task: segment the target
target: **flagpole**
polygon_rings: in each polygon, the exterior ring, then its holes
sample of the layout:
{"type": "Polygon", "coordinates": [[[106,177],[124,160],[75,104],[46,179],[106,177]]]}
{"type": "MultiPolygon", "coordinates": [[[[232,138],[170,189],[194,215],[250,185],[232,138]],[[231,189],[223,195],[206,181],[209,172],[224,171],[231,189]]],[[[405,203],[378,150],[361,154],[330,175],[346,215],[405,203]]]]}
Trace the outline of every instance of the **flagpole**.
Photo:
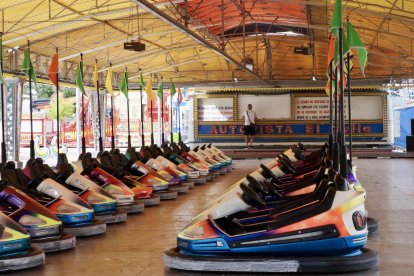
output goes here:
{"type": "Polygon", "coordinates": [[[180,107],[181,103],[179,103],[178,108],[178,142],[180,143],[182,141],[181,134],[181,120],[180,107]]]}
{"type": "MultiPolygon", "coordinates": [[[[59,102],[59,92],[60,88],[59,83],[59,73],[57,69],[56,72],[56,109],[57,129],[57,167],[59,167],[59,165],[65,163],[65,157],[61,157],[60,152],[60,121],[59,102]]],[[[56,46],[56,54],[58,54],[58,49],[56,46]]]]}
{"type": "MultiPolygon", "coordinates": [[[[29,92],[30,110],[30,138],[31,136],[30,145],[30,159],[34,159],[35,157],[34,145],[33,130],[33,110],[32,112],[33,107],[32,90],[32,68],[33,67],[29,66],[29,92]]],[[[27,43],[28,48],[30,48],[30,43],[28,40],[27,43]]]]}
{"type": "Polygon", "coordinates": [[[338,99],[337,101],[338,95],[337,91],[338,89],[337,81],[338,77],[338,71],[336,67],[335,69],[335,91],[333,99],[334,101],[334,115],[335,113],[334,122],[334,126],[335,126],[333,134],[333,147],[332,151],[333,163],[333,168],[338,171],[339,167],[338,156],[338,99]]]}
{"type": "Polygon", "coordinates": [[[340,114],[340,134],[341,132],[340,139],[340,172],[343,177],[346,178],[348,173],[347,161],[346,154],[345,135],[344,114],[344,89],[343,74],[344,70],[343,57],[343,30],[342,25],[339,29],[339,54],[340,60],[339,67],[340,74],[341,74],[339,86],[340,90],[340,106],[339,110],[340,114]]]}
{"type": "MultiPolygon", "coordinates": [[[[110,98],[111,96],[111,149],[114,150],[115,148],[115,144],[114,127],[114,97],[111,93],[110,98]]],[[[111,63],[110,63],[109,64],[110,69],[112,65],[111,63]]]]}
{"type": "Polygon", "coordinates": [[[144,128],[144,120],[143,103],[143,83],[141,83],[140,86],[140,110],[141,128],[141,139],[142,147],[146,146],[145,145],[144,128]]]}
{"type": "MultiPolygon", "coordinates": [[[[349,151],[349,166],[352,171],[353,163],[353,154],[352,146],[353,132],[352,127],[351,106],[351,81],[350,72],[351,70],[350,65],[351,57],[349,51],[347,54],[347,78],[348,106],[348,127],[349,151]]],[[[349,22],[349,17],[347,17],[347,22],[349,22]]]]}
{"type": "Polygon", "coordinates": [[[111,149],[115,149],[115,145],[114,128],[114,102],[113,95],[111,95],[111,149]]]}
{"type": "MultiPolygon", "coordinates": [[[[161,141],[161,145],[165,144],[164,143],[164,115],[163,117],[164,111],[164,100],[163,100],[164,98],[163,91],[162,91],[160,99],[161,101],[161,127],[162,129],[161,138],[162,136],[161,141]]],[[[161,77],[161,83],[163,86],[163,77],[161,77]]],[[[161,87],[162,89],[164,88],[162,87],[161,87]]]]}
{"type": "MultiPolygon", "coordinates": [[[[97,105],[98,107],[98,120],[99,128],[98,126],[99,134],[98,140],[99,150],[101,152],[103,152],[103,148],[102,133],[101,113],[99,89],[99,78],[97,75],[96,84],[97,99],[98,103],[97,105]]],[[[96,64],[98,63],[97,59],[95,59],[96,64]]]]}
{"type": "MultiPolygon", "coordinates": [[[[58,70],[56,73],[56,110],[57,128],[57,153],[59,157],[60,141],[60,122],[59,105],[59,85],[58,74],[58,70]]],[[[56,54],[58,54],[58,48],[56,48],[56,54]]]]}
{"type": "MultiPolygon", "coordinates": [[[[154,145],[154,140],[153,125],[153,101],[151,97],[150,102],[150,109],[151,125],[151,145],[154,145]]],[[[150,80],[152,78],[151,74],[150,76],[150,80]]]]}
{"type": "MultiPolygon", "coordinates": [[[[1,90],[1,99],[2,119],[2,134],[1,153],[1,159],[2,163],[6,162],[7,160],[6,144],[5,139],[5,116],[4,91],[4,84],[3,82],[4,80],[2,75],[1,90]]],[[[1,57],[0,64],[1,74],[3,74],[3,56],[1,52],[1,57]]],[[[4,33],[0,32],[0,43],[2,43],[2,38],[3,34],[4,33]]]]}
{"type": "Polygon", "coordinates": [[[128,81],[127,72],[127,68],[125,68],[126,72],[125,73],[126,82],[127,98],[127,117],[128,135],[128,149],[131,149],[131,143],[130,126],[130,111],[128,89],[128,81]]]}
{"type": "Polygon", "coordinates": [[[154,145],[154,140],[153,125],[153,102],[151,98],[150,103],[150,108],[151,124],[151,145],[154,145]]]}
{"type": "Polygon", "coordinates": [[[329,103],[329,120],[330,124],[329,135],[329,156],[331,159],[332,161],[333,157],[333,148],[332,150],[333,144],[333,90],[332,92],[333,87],[332,82],[333,82],[332,77],[332,63],[330,62],[328,70],[329,72],[329,76],[330,80],[329,83],[330,93],[329,98],[330,96],[329,103]]]}
{"type": "MultiPolygon", "coordinates": [[[[173,141],[173,104],[172,106],[173,100],[173,96],[171,92],[171,86],[170,88],[170,143],[174,142],[173,141]]],[[[172,84],[172,81],[171,82],[172,84]]]]}
{"type": "MultiPolygon", "coordinates": [[[[85,115],[84,98],[84,94],[82,90],[82,96],[81,100],[82,106],[82,154],[85,154],[86,152],[86,148],[85,131],[85,115]]],[[[82,80],[83,82],[83,64],[82,65],[80,68],[81,72],[82,80]]],[[[83,54],[81,52],[80,56],[81,58],[81,62],[83,63],[83,54]]]]}
{"type": "Polygon", "coordinates": [[[351,169],[352,169],[353,157],[352,149],[353,145],[352,146],[353,133],[352,126],[351,107],[351,87],[350,66],[350,62],[351,58],[349,53],[347,53],[347,63],[348,61],[347,67],[347,71],[348,73],[347,78],[348,106],[348,125],[349,129],[348,129],[349,149],[349,164],[351,169]]]}

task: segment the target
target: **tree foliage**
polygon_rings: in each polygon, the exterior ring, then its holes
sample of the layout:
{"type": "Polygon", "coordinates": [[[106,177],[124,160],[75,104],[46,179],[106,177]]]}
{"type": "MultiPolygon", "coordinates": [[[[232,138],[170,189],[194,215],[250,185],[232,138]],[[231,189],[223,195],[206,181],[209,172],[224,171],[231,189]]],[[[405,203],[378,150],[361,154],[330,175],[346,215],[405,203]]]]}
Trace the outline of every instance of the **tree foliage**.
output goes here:
{"type": "MultiPolygon", "coordinates": [[[[32,92],[36,91],[36,95],[34,92],[33,94],[35,99],[50,99],[52,95],[56,92],[56,90],[55,85],[38,83],[36,88],[33,84],[32,87],[32,92]]],[[[76,95],[76,89],[72,87],[60,87],[60,93],[62,93],[64,98],[68,98],[75,97],[76,95]]],[[[26,81],[23,88],[23,93],[26,95],[30,94],[29,93],[29,85],[26,81]]]]}
{"type": "MultiPolygon", "coordinates": [[[[61,120],[64,119],[69,118],[73,116],[75,112],[75,105],[71,102],[67,100],[63,99],[59,101],[59,115],[61,120]]],[[[48,112],[47,117],[50,119],[57,119],[57,114],[56,97],[54,97],[52,101],[50,103],[50,108],[48,112]]]]}

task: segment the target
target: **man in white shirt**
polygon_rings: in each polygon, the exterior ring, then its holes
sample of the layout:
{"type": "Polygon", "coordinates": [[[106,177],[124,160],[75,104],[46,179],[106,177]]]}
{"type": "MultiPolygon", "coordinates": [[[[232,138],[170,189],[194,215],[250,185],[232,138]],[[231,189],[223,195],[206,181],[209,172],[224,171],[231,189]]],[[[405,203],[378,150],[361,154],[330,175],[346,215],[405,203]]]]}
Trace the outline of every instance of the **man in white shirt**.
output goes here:
{"type": "Polygon", "coordinates": [[[247,109],[244,113],[243,118],[245,120],[244,125],[244,131],[245,137],[246,149],[248,149],[252,148],[252,144],[254,140],[255,130],[255,122],[257,118],[256,112],[252,110],[252,104],[248,104],[247,109]]]}

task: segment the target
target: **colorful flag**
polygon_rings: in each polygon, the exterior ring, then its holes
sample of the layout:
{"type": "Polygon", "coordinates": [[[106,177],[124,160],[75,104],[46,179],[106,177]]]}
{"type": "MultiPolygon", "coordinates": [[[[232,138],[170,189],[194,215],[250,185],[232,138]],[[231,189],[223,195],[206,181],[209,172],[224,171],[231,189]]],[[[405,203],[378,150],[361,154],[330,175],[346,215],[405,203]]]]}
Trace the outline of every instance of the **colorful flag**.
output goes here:
{"type": "Polygon", "coordinates": [[[335,37],[332,33],[329,37],[328,53],[327,68],[327,73],[328,79],[334,79],[333,65],[335,52],[335,37]]]}
{"type": "Polygon", "coordinates": [[[31,61],[30,54],[30,48],[27,48],[24,53],[24,62],[23,60],[22,70],[27,77],[30,77],[33,82],[37,85],[36,78],[36,72],[35,72],[31,61]]]}
{"type": "Polygon", "coordinates": [[[95,89],[98,90],[97,83],[98,85],[99,77],[98,68],[97,61],[95,62],[94,73],[93,77],[95,89]]]}
{"type": "MultiPolygon", "coordinates": [[[[3,46],[2,39],[0,39],[0,59],[1,65],[3,64],[3,46]]],[[[2,67],[1,69],[2,65],[1,67],[0,65],[0,83],[5,84],[5,82],[3,76],[2,67]]]]}
{"type": "Polygon", "coordinates": [[[142,73],[140,75],[140,83],[141,89],[144,89],[144,85],[145,87],[144,83],[144,79],[142,73]]]}
{"type": "Polygon", "coordinates": [[[330,28],[331,33],[334,33],[336,38],[338,39],[339,35],[339,28],[342,28],[343,26],[342,13],[342,0],[336,0],[333,12],[332,22],[331,25],[331,30],[330,28]]]}
{"type": "Polygon", "coordinates": [[[325,89],[325,93],[326,91],[327,96],[333,96],[334,92],[334,91],[336,88],[336,81],[333,79],[329,78],[329,77],[328,75],[328,79],[325,89]],[[330,90],[331,84],[332,81],[332,87],[333,91],[330,90]]]}
{"type": "MultiPolygon", "coordinates": [[[[339,65],[339,38],[337,38],[336,37],[335,42],[338,42],[338,43],[335,43],[334,54],[334,61],[333,68],[335,68],[339,65]]],[[[351,51],[350,50],[345,34],[343,34],[342,44],[343,46],[343,59],[347,57],[347,53],[351,51]]],[[[346,67],[344,67],[344,72],[346,72],[346,67]]]]}
{"type": "Polygon", "coordinates": [[[108,71],[106,77],[106,79],[105,86],[108,91],[112,97],[113,96],[114,96],[113,88],[112,83],[112,71],[110,67],[109,66],[108,71]]]}
{"type": "Polygon", "coordinates": [[[178,97],[177,102],[179,107],[180,106],[183,100],[183,97],[182,92],[180,86],[178,86],[178,97]]]}
{"type": "Polygon", "coordinates": [[[152,83],[151,76],[150,76],[146,85],[145,91],[147,94],[149,99],[153,101],[156,101],[156,96],[152,89],[152,83]]]}
{"type": "Polygon", "coordinates": [[[367,61],[367,50],[356,30],[350,22],[347,22],[347,32],[348,44],[350,49],[356,49],[358,53],[358,55],[360,66],[361,71],[364,76],[365,76],[364,71],[367,61]]]}
{"type": "Polygon", "coordinates": [[[57,87],[58,85],[58,55],[59,54],[55,53],[52,59],[48,72],[48,77],[51,82],[57,87]]]}
{"type": "Polygon", "coordinates": [[[163,86],[163,81],[161,78],[161,80],[158,87],[157,95],[162,102],[163,99],[163,89],[164,91],[163,86]]]}
{"type": "Polygon", "coordinates": [[[83,82],[83,62],[82,59],[79,63],[76,75],[76,79],[75,82],[78,89],[86,96],[87,96],[86,93],[83,82]]]}
{"type": "Polygon", "coordinates": [[[128,98],[128,73],[126,72],[125,71],[122,75],[119,87],[121,91],[126,96],[124,97],[128,98]]]}
{"type": "Polygon", "coordinates": [[[176,93],[176,89],[174,84],[171,78],[170,85],[170,94],[172,98],[176,93]]]}

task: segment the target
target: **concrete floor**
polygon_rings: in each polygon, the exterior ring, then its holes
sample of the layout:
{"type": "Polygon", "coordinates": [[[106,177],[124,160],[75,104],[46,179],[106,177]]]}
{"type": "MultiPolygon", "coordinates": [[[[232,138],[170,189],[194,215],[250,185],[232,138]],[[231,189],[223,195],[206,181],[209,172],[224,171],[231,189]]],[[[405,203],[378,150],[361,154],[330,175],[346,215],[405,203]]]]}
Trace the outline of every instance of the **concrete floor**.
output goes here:
{"type": "MultiPolygon", "coordinates": [[[[146,208],[144,214],[130,216],[127,223],[109,226],[106,235],[95,237],[78,239],[78,244],[75,250],[47,255],[46,264],[42,267],[17,273],[12,273],[8,275],[85,275],[183,275],[183,273],[166,271],[162,259],[164,250],[176,245],[176,235],[209,201],[222,193],[226,188],[266,160],[250,160],[236,161],[239,168],[228,175],[222,176],[213,183],[208,183],[197,187],[188,194],[181,196],[176,200],[163,202],[157,207],[146,208]]],[[[413,275],[414,263],[412,259],[414,248],[414,159],[366,159],[354,161],[358,166],[358,177],[368,191],[367,206],[370,216],[379,219],[381,223],[380,234],[369,239],[368,247],[380,251],[380,265],[378,270],[370,271],[353,275],[413,275]]]]}

